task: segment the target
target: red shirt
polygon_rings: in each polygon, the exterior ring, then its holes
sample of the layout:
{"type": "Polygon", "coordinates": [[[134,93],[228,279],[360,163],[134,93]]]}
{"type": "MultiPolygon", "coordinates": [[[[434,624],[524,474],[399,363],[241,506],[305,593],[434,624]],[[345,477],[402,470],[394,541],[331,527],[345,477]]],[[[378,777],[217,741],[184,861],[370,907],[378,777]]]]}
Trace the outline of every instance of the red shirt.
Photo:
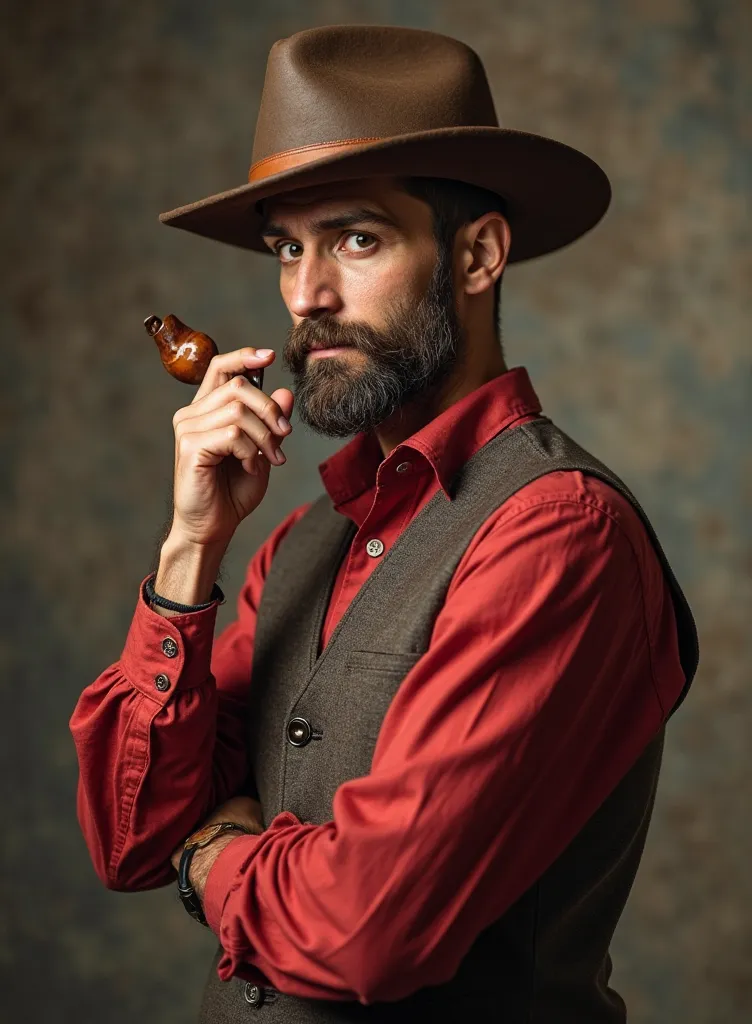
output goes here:
{"type": "MultiPolygon", "coordinates": [[[[205,913],[225,952],[218,970],[302,997],[388,1001],[451,978],[479,932],[496,919],[541,875],[591,816],[662,724],[684,685],[670,592],[647,534],[633,507],[607,483],[579,472],[557,470],[524,487],[484,522],[465,551],[435,622],[429,648],[405,677],[382,723],[369,775],[344,782],[334,795],[332,820],[319,825],[301,822],[288,810],[277,815],[260,836],[236,836],[218,856],[206,882],[205,913]]],[[[237,618],[214,640],[216,607],[167,619],[148,607],[141,588],[122,656],[83,691],[70,721],[79,759],[78,817],[97,873],[109,889],[136,891],[175,882],[170,855],[216,806],[241,791],[248,770],[244,717],[259,600],[274,551],[286,532],[310,506],[307,502],[285,517],[252,558],[237,602],[237,618]],[[166,636],[177,642],[178,654],[170,659],[161,647],[166,636]],[[160,672],[171,680],[166,693],[154,687],[160,672]]],[[[318,467],[336,509],[354,521],[359,529],[340,569],[321,637],[324,646],[350,602],[380,560],[365,551],[368,540],[381,539],[384,555],[438,488],[447,488],[455,471],[494,435],[534,418],[542,410],[525,367],[514,367],[458,401],[384,457],[374,435],[361,433],[318,467]]]]}

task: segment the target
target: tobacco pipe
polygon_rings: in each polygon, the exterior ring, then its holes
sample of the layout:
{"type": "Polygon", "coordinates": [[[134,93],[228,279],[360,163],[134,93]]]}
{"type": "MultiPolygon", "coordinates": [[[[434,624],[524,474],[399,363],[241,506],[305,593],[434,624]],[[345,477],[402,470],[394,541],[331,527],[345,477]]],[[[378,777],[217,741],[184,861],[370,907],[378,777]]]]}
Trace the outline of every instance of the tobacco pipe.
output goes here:
{"type": "MultiPolygon", "coordinates": [[[[148,334],[153,337],[158,347],[163,366],[175,378],[185,383],[198,385],[202,382],[211,360],[219,352],[215,343],[207,334],[193,330],[172,314],[168,314],[163,320],[154,313],[144,319],[144,326],[148,334]]],[[[262,389],[264,371],[264,367],[253,370],[249,369],[241,373],[256,387],[262,389]]]]}

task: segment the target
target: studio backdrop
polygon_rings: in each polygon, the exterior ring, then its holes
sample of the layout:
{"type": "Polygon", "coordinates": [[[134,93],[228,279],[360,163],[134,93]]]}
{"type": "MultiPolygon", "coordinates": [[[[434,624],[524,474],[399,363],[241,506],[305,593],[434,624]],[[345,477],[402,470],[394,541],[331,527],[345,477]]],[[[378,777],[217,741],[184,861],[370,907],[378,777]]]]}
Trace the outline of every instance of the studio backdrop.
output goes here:
{"type": "MultiPolygon", "coordinates": [[[[266,391],[290,382],[278,357],[289,325],[275,260],[164,227],[157,214],[241,182],[247,171],[267,54],[274,41],[306,27],[345,22],[404,25],[446,33],[468,42],[485,62],[501,124],[560,139],[597,159],[613,182],[613,205],[601,225],[574,246],[505,272],[501,312],[507,365],[527,367],[547,415],[614,469],[641,498],[696,615],[702,656],[691,694],[669,724],[656,806],[642,864],[612,945],[613,979],[635,1024],[742,1024],[752,1013],[750,738],[752,731],[752,362],[749,343],[750,5],[742,0],[503,0],[364,2],[140,0],[98,2],[17,0],[7,4],[0,44],[2,163],[2,490],[4,500],[2,728],[3,807],[0,1013],[7,1020],[172,1024],[193,1020],[216,937],[189,920],[172,886],[136,895],[107,891],[96,878],[75,816],[77,764],[67,721],[82,689],[120,655],[135,603],[167,516],[174,447],[172,415],[194,392],[166,374],[141,322],[148,313],[173,313],[214,337],[222,351],[247,345],[276,347],[278,358],[266,375],[266,391]]],[[[218,631],[231,621],[247,561],[285,513],[322,492],[317,465],[341,445],[310,433],[294,417],[285,467],[273,471],[269,494],[236,534],[225,562],[218,631]]]]}

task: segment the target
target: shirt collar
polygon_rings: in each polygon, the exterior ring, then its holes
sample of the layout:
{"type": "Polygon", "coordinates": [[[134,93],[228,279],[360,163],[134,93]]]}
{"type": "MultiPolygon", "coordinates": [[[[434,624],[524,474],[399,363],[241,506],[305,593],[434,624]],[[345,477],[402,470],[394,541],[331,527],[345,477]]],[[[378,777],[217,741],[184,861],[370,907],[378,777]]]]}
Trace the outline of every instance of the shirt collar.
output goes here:
{"type": "Polygon", "coordinates": [[[374,486],[383,468],[418,453],[433,470],[442,489],[451,501],[450,485],[455,474],[463,464],[498,433],[523,416],[541,413],[541,404],[524,365],[507,370],[460,399],[393,449],[385,459],[374,431],[360,432],[342,448],[318,465],[323,485],[335,506],[341,505],[374,486]]]}

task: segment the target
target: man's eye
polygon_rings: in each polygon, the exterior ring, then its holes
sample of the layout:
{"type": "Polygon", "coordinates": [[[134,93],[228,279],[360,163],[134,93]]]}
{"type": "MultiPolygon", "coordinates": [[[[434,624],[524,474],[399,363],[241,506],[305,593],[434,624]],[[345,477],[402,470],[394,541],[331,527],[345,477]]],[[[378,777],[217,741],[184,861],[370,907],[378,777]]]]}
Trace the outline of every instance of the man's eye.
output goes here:
{"type": "MultiPolygon", "coordinates": [[[[361,247],[359,241],[355,249],[347,250],[352,252],[359,251],[366,251],[377,239],[373,235],[363,232],[351,231],[346,234],[346,239],[353,238],[357,240],[365,239],[370,241],[365,247],[361,247]]],[[[274,245],[274,252],[279,258],[285,246],[289,246],[299,250],[302,248],[299,243],[288,241],[284,241],[274,245]]],[[[290,259],[294,259],[300,252],[295,253],[290,253],[289,258],[282,261],[288,263],[290,259]]]]}
{"type": "MultiPolygon", "coordinates": [[[[367,239],[375,241],[375,237],[369,234],[361,232],[349,232],[347,237],[352,237],[355,239],[367,239]]],[[[355,250],[350,251],[365,251],[358,245],[355,250]]],[[[366,249],[371,246],[365,246],[366,249]]]]}
{"type": "Polygon", "coordinates": [[[280,257],[282,249],[286,246],[296,246],[300,249],[299,243],[289,242],[282,242],[277,244],[274,248],[275,253],[280,257]]]}

